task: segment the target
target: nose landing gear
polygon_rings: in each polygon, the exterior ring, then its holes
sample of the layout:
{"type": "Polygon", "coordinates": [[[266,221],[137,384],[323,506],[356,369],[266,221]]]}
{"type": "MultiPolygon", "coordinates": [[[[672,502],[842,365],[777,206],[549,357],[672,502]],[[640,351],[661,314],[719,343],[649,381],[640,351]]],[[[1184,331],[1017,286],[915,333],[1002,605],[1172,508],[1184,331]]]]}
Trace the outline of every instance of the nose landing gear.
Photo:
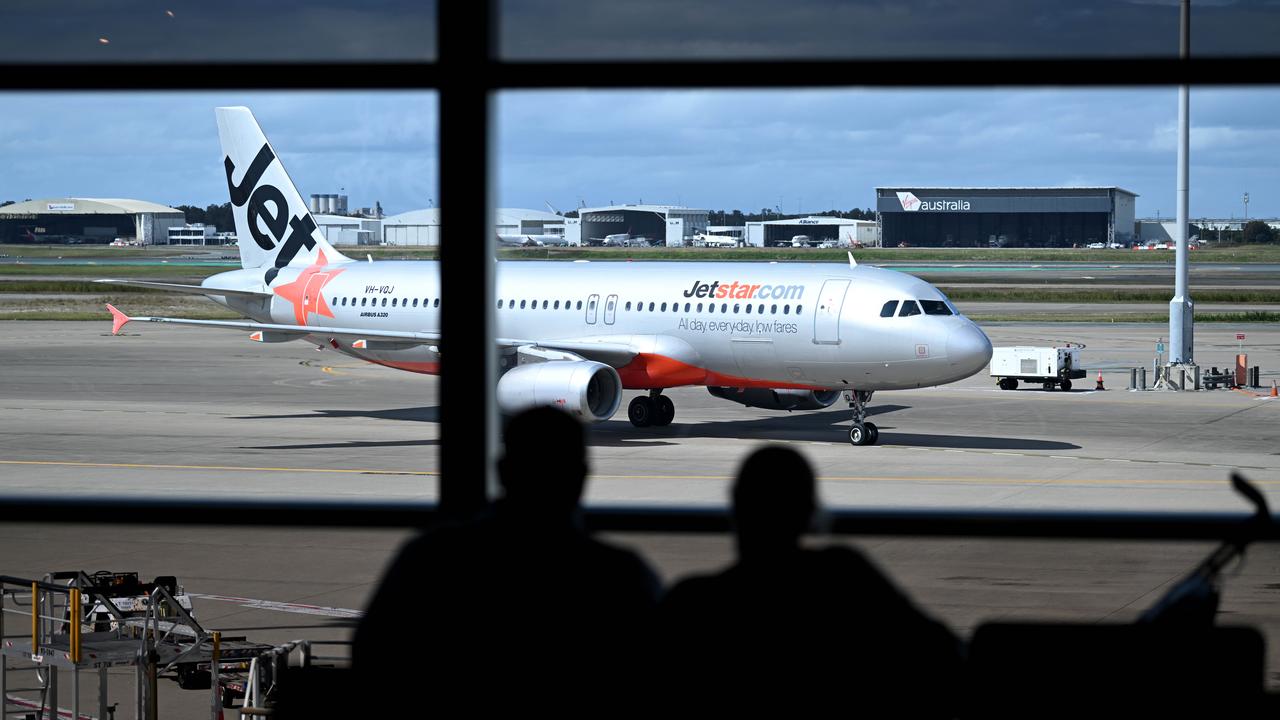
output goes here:
{"type": "Polygon", "coordinates": [[[879,437],[878,427],[873,423],[865,421],[866,409],[865,405],[871,399],[872,391],[862,391],[848,390],[843,393],[853,412],[853,423],[849,431],[849,440],[854,446],[871,445],[877,444],[879,437]]]}
{"type": "Polygon", "coordinates": [[[670,425],[675,415],[674,403],[667,397],[661,394],[661,389],[653,389],[648,396],[639,396],[633,399],[628,407],[628,418],[635,427],[664,426],[670,425]]]}

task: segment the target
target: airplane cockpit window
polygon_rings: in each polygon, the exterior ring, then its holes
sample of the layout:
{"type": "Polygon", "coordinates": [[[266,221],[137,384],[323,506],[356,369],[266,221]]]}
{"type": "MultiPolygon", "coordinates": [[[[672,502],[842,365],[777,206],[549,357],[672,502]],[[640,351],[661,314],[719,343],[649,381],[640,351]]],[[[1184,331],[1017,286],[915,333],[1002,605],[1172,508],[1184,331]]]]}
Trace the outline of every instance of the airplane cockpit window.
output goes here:
{"type": "Polygon", "coordinates": [[[945,302],[937,300],[922,300],[918,300],[927,315],[939,315],[948,316],[953,314],[951,310],[945,302]]]}
{"type": "Polygon", "coordinates": [[[897,310],[899,301],[895,300],[892,300],[885,303],[880,312],[880,317],[893,317],[897,310]]]}
{"type": "Polygon", "coordinates": [[[921,310],[914,300],[908,300],[907,301],[903,301],[899,317],[904,317],[917,315],[921,314],[921,310]]]}

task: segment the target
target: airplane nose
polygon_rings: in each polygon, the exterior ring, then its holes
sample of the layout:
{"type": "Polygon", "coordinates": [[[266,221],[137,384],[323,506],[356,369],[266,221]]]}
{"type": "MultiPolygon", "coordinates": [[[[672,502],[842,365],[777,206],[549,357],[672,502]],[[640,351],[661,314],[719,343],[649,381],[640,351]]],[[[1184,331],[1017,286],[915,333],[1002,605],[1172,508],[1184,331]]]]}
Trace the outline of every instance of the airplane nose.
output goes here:
{"type": "Polygon", "coordinates": [[[956,368],[966,371],[966,376],[976,373],[986,367],[992,356],[992,345],[987,336],[972,321],[950,331],[947,338],[946,347],[948,361],[956,368]]]}

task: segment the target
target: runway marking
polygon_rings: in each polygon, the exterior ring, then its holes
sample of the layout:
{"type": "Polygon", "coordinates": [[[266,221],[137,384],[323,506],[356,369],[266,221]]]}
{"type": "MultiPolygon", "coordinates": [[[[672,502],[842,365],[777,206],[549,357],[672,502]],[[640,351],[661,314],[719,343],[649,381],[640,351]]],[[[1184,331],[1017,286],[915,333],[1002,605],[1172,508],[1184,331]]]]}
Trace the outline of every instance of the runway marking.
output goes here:
{"type": "Polygon", "coordinates": [[[212,594],[192,593],[187,593],[188,597],[233,603],[249,608],[269,610],[299,614],[344,618],[359,618],[363,617],[363,611],[353,609],[337,608],[298,603],[273,601],[212,594]]]}
{"type": "Polygon", "coordinates": [[[73,467],[135,469],[176,470],[207,470],[237,472],[286,472],[309,473],[358,474],[372,474],[434,476],[440,475],[439,471],[417,471],[365,469],[276,467],[197,465],[81,462],[63,461],[36,461],[0,460],[0,465],[60,466],[73,467]]]}

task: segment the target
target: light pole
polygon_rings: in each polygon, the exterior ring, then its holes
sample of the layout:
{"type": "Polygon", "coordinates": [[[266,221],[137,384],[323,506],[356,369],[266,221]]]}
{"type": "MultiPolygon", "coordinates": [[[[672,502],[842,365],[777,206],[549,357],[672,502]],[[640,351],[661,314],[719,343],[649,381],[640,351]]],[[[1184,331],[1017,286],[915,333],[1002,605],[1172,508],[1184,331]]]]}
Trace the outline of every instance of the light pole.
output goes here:
{"type": "Polygon", "coordinates": [[[1243,193],[1244,219],[1244,224],[1247,224],[1247,209],[1250,197],[1248,192],[1243,193]]]}
{"type": "MultiPolygon", "coordinates": [[[[1176,234],[1175,283],[1175,294],[1169,303],[1170,365],[1192,364],[1194,355],[1194,303],[1189,292],[1188,242],[1189,206],[1189,86],[1184,84],[1179,89],[1178,117],[1176,234]]],[[[1180,59],[1187,60],[1190,53],[1190,0],[1180,0],[1180,59]]]]}

